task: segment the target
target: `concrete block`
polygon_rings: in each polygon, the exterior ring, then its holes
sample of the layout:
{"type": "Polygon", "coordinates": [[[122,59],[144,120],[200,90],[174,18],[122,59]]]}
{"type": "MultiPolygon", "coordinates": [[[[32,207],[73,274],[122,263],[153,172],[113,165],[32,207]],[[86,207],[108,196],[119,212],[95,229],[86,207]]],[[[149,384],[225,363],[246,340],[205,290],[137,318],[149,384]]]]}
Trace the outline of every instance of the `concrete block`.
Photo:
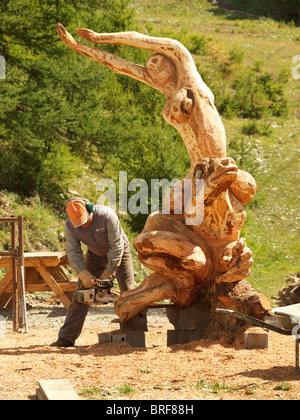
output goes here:
{"type": "Polygon", "coordinates": [[[172,325],[174,325],[175,330],[195,330],[207,328],[210,320],[210,313],[209,308],[205,305],[199,304],[194,306],[179,308],[174,305],[167,308],[166,311],[169,320],[172,325]]]}
{"type": "Polygon", "coordinates": [[[102,333],[99,333],[98,336],[98,343],[100,344],[104,344],[111,343],[111,332],[106,332],[102,333]]]}
{"type": "Polygon", "coordinates": [[[179,329],[175,329],[177,330],[167,330],[167,345],[168,347],[175,344],[183,344],[199,340],[204,337],[206,331],[205,329],[187,330],[179,329]]]}
{"type": "Polygon", "coordinates": [[[126,333],[118,332],[112,332],[110,335],[110,342],[113,343],[126,343],[126,333]]]}
{"type": "Polygon", "coordinates": [[[40,400],[79,400],[81,399],[74,389],[70,382],[66,379],[53,379],[49,380],[40,380],[38,383],[39,387],[37,390],[37,395],[40,400]]]}
{"type": "Polygon", "coordinates": [[[115,332],[111,333],[111,342],[114,343],[127,343],[131,345],[133,347],[145,347],[145,334],[142,330],[138,332],[128,332],[124,333],[120,332],[115,332]]]}
{"type": "Polygon", "coordinates": [[[261,329],[262,330],[249,330],[244,333],[244,345],[246,349],[252,349],[256,348],[267,349],[268,347],[268,340],[269,336],[268,332],[261,329]]]}

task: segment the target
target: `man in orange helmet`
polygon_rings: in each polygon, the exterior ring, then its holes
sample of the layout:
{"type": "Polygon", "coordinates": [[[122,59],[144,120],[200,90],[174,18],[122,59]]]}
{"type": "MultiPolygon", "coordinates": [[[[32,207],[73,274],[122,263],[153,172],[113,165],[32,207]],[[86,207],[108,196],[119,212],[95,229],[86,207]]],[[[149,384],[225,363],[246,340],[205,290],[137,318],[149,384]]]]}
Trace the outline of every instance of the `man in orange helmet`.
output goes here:
{"type": "MultiPolygon", "coordinates": [[[[66,250],[71,267],[78,273],[78,288],[82,286],[87,289],[92,288],[96,279],[117,279],[121,292],[135,288],[132,258],[129,241],[121,226],[119,219],[115,211],[109,207],[101,205],[92,205],[88,200],[80,198],[73,198],[67,201],[66,206],[67,219],[65,223],[65,230],[66,250]],[[81,244],[84,243],[88,249],[84,260],[81,244]]],[[[75,294],[69,308],[64,324],[61,328],[58,335],[58,340],[51,346],[64,347],[73,346],[80,334],[89,308],[88,304],[78,302],[75,294]]]]}

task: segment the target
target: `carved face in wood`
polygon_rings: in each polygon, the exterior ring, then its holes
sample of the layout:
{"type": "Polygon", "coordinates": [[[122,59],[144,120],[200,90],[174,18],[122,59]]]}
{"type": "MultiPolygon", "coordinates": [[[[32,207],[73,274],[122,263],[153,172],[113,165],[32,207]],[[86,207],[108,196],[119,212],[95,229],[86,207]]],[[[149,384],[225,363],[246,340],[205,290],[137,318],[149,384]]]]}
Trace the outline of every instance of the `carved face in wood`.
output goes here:
{"type": "Polygon", "coordinates": [[[146,67],[150,76],[154,81],[162,86],[164,86],[171,81],[176,79],[176,69],[172,61],[165,56],[161,54],[154,54],[149,57],[146,64],[146,67]]]}

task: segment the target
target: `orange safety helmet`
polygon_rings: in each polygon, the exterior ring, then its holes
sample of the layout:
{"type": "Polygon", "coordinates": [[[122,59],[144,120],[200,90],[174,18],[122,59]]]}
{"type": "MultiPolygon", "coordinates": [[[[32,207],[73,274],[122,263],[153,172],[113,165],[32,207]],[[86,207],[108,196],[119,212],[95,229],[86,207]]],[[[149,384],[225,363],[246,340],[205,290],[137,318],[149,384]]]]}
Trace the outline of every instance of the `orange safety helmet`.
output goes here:
{"type": "Polygon", "coordinates": [[[77,198],[70,198],[66,203],[66,208],[67,216],[70,220],[73,226],[76,228],[86,223],[88,219],[89,215],[89,214],[93,212],[93,206],[87,199],[77,198]]]}

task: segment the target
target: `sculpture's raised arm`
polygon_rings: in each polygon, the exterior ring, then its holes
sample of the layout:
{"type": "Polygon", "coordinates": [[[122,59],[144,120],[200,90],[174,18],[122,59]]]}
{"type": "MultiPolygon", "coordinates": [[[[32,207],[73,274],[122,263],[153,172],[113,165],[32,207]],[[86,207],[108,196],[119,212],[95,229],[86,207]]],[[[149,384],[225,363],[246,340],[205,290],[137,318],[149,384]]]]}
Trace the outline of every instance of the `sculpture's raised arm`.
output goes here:
{"type": "MultiPolygon", "coordinates": [[[[154,37],[142,34],[134,31],[128,32],[102,33],[97,33],[89,29],[79,28],[76,31],[79,36],[93,43],[120,45],[125,45],[145,49],[154,52],[167,58],[172,62],[176,69],[177,86],[178,88],[195,86],[195,82],[202,91],[202,96],[208,98],[213,103],[213,95],[209,88],[203,82],[198,72],[191,54],[183,44],[176,40],[168,38],[154,37]]],[[[157,83],[154,87],[154,88],[158,88],[157,83]]],[[[168,82],[170,83],[171,78],[168,82]]]]}
{"type": "Polygon", "coordinates": [[[163,116],[167,122],[175,127],[181,135],[190,155],[192,166],[202,158],[214,155],[218,157],[226,156],[226,138],[224,128],[214,104],[213,94],[203,81],[197,70],[191,54],[180,42],[172,39],[147,36],[136,32],[98,33],[88,29],[77,29],[77,34],[90,42],[108,44],[127,45],[148,50],[154,52],[148,59],[145,67],[131,62],[76,41],[64,28],[61,24],[57,24],[57,31],[62,40],[72,49],[108,67],[116,73],[126,75],[145,83],[165,94],[167,101],[163,111],[163,116]]]}
{"type": "MultiPolygon", "coordinates": [[[[146,67],[128,61],[110,53],[102,51],[96,48],[88,46],[82,43],[75,40],[69,32],[59,23],[56,26],[58,34],[63,42],[72,49],[80,53],[85,56],[94,60],[106,66],[116,73],[126,75],[144,83],[148,84],[153,88],[153,82],[148,73],[146,67]]],[[[88,30],[81,30],[84,31],[90,31],[88,30]]]]}
{"type": "Polygon", "coordinates": [[[172,60],[177,61],[183,65],[194,64],[193,59],[189,51],[179,42],[175,40],[167,38],[154,37],[142,34],[134,31],[128,32],[102,33],[97,33],[89,29],[78,28],[76,31],[78,35],[93,43],[120,45],[126,45],[144,49],[164,55],[172,60]]]}
{"type": "MultiPolygon", "coordinates": [[[[128,76],[146,84],[166,95],[166,103],[162,113],[165,120],[177,129],[183,139],[191,160],[191,171],[186,177],[190,177],[194,170],[195,165],[204,158],[211,156],[226,157],[226,136],[223,124],[214,105],[213,94],[203,81],[198,72],[192,56],[188,50],[179,42],[172,39],[149,36],[136,32],[97,33],[89,29],[77,28],[77,35],[93,43],[121,45],[126,45],[144,49],[154,52],[147,60],[146,66],[136,64],[112,54],[76,41],[65,29],[62,25],[57,23],[57,32],[64,43],[74,50],[106,66],[116,73],[128,76]]],[[[232,190],[236,197],[244,204],[251,200],[255,192],[255,182],[249,174],[239,171],[237,179],[232,185],[232,190]]]]}

